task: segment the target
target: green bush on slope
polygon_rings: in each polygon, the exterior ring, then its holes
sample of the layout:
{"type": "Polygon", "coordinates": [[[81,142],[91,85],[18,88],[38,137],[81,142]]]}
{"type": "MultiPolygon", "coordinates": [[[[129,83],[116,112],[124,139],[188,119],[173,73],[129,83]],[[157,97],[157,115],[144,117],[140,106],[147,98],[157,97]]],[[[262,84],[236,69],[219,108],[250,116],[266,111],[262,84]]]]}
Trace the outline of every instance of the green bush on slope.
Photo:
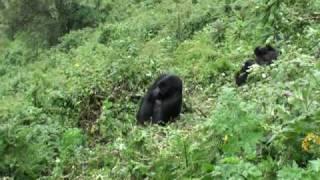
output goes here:
{"type": "Polygon", "coordinates": [[[0,46],[0,154],[0,176],[21,179],[81,178],[86,179],[98,178],[129,179],[179,179],[188,178],[211,179],[282,179],[303,178],[314,179],[319,172],[319,93],[320,64],[317,57],[320,34],[316,11],[320,4],[316,1],[271,1],[214,1],[210,0],[194,1],[149,0],[145,1],[117,1],[101,0],[91,5],[81,0],[80,4],[102,12],[102,17],[93,15],[88,17],[99,24],[94,27],[72,31],[60,38],[57,45],[49,49],[30,45],[24,37],[31,31],[24,32],[8,44],[7,48],[0,46]],[[154,125],[145,127],[135,126],[135,114],[139,104],[137,98],[141,97],[153,79],[163,72],[174,72],[184,79],[184,94],[186,105],[179,120],[164,127],[154,125]],[[283,53],[272,66],[253,68],[246,86],[235,88],[233,76],[246,58],[251,58],[254,47],[266,43],[274,44],[283,53]]]}

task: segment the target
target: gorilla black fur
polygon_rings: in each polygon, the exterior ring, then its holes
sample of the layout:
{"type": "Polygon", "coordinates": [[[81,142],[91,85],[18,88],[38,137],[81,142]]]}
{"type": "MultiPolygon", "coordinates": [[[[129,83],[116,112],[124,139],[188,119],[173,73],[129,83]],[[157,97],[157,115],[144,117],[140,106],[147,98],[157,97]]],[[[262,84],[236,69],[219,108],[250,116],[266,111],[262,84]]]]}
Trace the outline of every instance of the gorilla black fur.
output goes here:
{"type": "Polygon", "coordinates": [[[247,60],[242,67],[240,71],[236,73],[236,79],[235,77],[236,83],[239,86],[243,85],[246,81],[247,77],[248,77],[249,73],[248,71],[253,64],[255,64],[255,61],[253,60],[247,60]]]}
{"type": "Polygon", "coordinates": [[[255,48],[254,53],[256,57],[256,63],[260,65],[270,65],[273,61],[277,59],[278,55],[278,54],[277,50],[272,47],[273,46],[268,45],[265,47],[259,47],[255,48]]]}
{"type": "Polygon", "coordinates": [[[178,117],[181,111],[182,101],[182,80],[178,76],[174,75],[163,74],[159,77],[156,80],[151,86],[142,100],[137,116],[138,123],[142,124],[147,121],[147,122],[158,123],[166,123],[173,120],[174,118],[178,117]]]}
{"type": "Polygon", "coordinates": [[[273,61],[277,59],[278,55],[278,51],[275,49],[270,45],[266,45],[266,47],[256,47],[254,51],[255,57],[256,55],[255,60],[247,60],[242,67],[240,71],[236,73],[235,78],[236,84],[239,86],[244,85],[246,81],[249,74],[249,72],[248,71],[253,64],[264,65],[270,65],[273,61]]]}

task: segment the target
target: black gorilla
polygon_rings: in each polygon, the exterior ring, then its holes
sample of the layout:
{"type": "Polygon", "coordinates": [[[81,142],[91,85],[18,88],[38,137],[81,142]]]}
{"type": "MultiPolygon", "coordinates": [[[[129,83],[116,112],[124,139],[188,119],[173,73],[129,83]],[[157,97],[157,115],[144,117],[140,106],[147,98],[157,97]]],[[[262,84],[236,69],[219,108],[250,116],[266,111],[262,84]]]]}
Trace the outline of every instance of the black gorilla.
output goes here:
{"type": "Polygon", "coordinates": [[[256,63],[260,65],[269,65],[274,61],[272,60],[276,60],[278,56],[278,54],[277,50],[272,47],[273,46],[267,45],[266,47],[262,47],[262,48],[259,47],[255,48],[254,52],[256,57],[256,63]]]}
{"type": "Polygon", "coordinates": [[[247,77],[248,77],[249,73],[248,71],[253,64],[255,64],[255,61],[253,60],[247,60],[244,64],[239,72],[237,72],[235,78],[236,76],[235,81],[236,79],[236,84],[239,86],[243,85],[246,81],[247,77]]]}
{"type": "Polygon", "coordinates": [[[269,45],[265,46],[267,47],[256,47],[254,51],[255,57],[256,55],[255,60],[247,60],[242,67],[240,71],[236,73],[235,78],[236,84],[239,86],[243,85],[246,81],[249,74],[249,72],[248,71],[253,64],[264,65],[270,65],[273,61],[277,59],[278,55],[278,51],[271,46],[269,45]]]}
{"type": "Polygon", "coordinates": [[[170,75],[164,74],[157,78],[153,85],[149,89],[146,94],[143,98],[140,108],[137,114],[138,123],[142,124],[147,121],[154,123],[165,123],[170,121],[177,117],[181,113],[182,99],[182,80],[178,76],[174,75],[170,75]]]}

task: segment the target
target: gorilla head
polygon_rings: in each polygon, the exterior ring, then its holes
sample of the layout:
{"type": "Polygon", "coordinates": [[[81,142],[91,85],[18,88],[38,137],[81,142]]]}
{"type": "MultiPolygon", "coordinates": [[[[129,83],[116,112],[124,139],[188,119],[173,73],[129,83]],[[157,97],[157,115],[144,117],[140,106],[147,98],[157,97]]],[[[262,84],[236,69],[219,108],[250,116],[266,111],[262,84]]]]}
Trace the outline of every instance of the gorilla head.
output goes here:
{"type": "Polygon", "coordinates": [[[165,75],[160,77],[163,77],[161,78],[156,82],[155,86],[152,91],[152,95],[154,99],[157,99],[162,100],[169,97],[170,96],[174,95],[176,93],[182,93],[182,82],[177,76],[171,75],[165,75]]]}
{"type": "Polygon", "coordinates": [[[278,56],[278,54],[277,50],[272,47],[273,46],[268,45],[265,47],[256,47],[254,51],[255,57],[256,55],[256,60],[257,64],[262,65],[269,65],[274,61],[272,60],[276,60],[278,56]]]}

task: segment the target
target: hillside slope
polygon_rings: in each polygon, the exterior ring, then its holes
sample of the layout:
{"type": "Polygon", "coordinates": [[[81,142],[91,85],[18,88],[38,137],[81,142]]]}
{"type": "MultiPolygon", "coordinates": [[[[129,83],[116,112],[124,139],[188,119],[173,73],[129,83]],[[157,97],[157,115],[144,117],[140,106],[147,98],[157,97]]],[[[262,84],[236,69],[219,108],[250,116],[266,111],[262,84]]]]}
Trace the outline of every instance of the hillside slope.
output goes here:
{"type": "Polygon", "coordinates": [[[73,30],[61,37],[56,45],[49,47],[31,47],[22,35],[6,41],[6,46],[0,46],[0,157],[0,177],[11,177],[18,179],[213,179],[316,179],[320,171],[320,44],[319,2],[315,0],[307,1],[244,1],[190,0],[186,1],[168,0],[142,0],[119,1],[103,0],[101,6],[107,6],[110,10],[103,21],[94,26],[73,30]],[[173,72],[184,80],[184,105],[182,114],[178,121],[165,126],[152,125],[143,127],[136,125],[135,115],[139,105],[139,99],[157,76],[165,72],[173,72]],[[254,47],[271,44],[282,52],[277,61],[269,67],[254,67],[246,85],[239,87],[235,85],[234,76],[245,60],[252,57],[254,47]]]}

